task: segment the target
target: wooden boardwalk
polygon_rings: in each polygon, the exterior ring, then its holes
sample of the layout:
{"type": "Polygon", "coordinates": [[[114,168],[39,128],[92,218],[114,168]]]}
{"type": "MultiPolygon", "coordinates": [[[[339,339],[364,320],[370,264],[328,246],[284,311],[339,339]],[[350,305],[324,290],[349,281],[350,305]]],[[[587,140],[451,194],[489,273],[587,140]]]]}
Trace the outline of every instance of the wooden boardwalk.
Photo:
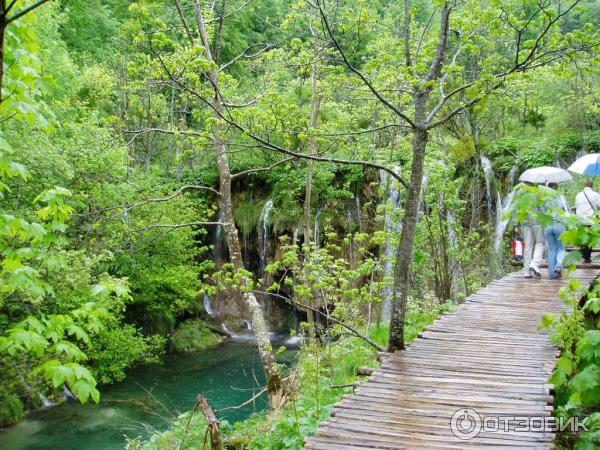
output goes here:
{"type": "MultiPolygon", "coordinates": [[[[306,439],[306,449],[393,449],[532,448],[547,449],[553,447],[554,433],[538,431],[515,431],[514,426],[522,426],[524,421],[508,421],[507,417],[552,417],[553,391],[547,380],[557,358],[557,350],[538,329],[542,314],[549,312],[558,312],[563,306],[557,291],[566,281],[543,279],[523,279],[519,273],[513,273],[490,284],[469,298],[452,313],[444,315],[426,329],[406,350],[385,356],[380,368],[366,381],[334,407],[331,418],[320,426],[316,437],[306,439]],[[487,419],[485,429],[468,440],[481,424],[477,416],[487,419]],[[510,426],[505,432],[505,423],[510,426]],[[494,419],[498,415],[506,418],[494,419]]],[[[576,270],[575,276],[587,282],[592,282],[599,270],[586,268],[576,270]]]]}

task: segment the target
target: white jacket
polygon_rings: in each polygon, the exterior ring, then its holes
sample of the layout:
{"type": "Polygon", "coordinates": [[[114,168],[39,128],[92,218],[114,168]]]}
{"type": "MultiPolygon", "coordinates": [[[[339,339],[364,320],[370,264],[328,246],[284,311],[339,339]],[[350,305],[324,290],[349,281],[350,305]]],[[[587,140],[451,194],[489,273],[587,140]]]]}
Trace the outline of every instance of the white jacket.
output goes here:
{"type": "Polygon", "coordinates": [[[600,194],[596,192],[592,189],[588,187],[585,187],[582,192],[578,193],[575,200],[576,212],[577,215],[583,218],[590,218],[594,215],[594,211],[600,209],[600,194]]]}

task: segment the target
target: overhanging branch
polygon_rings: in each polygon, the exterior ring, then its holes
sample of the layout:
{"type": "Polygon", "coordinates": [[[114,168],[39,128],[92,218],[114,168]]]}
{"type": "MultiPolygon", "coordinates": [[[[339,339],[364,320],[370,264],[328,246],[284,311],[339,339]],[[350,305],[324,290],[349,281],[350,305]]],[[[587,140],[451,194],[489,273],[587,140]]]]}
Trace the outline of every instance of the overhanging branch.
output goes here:
{"type": "Polygon", "coordinates": [[[279,294],[261,291],[252,291],[253,293],[271,296],[282,299],[288,303],[307,309],[319,314],[328,320],[341,326],[349,331],[355,336],[363,340],[379,351],[384,352],[387,350],[376,342],[361,333],[353,327],[334,317],[318,309],[293,300],[279,294]]]}

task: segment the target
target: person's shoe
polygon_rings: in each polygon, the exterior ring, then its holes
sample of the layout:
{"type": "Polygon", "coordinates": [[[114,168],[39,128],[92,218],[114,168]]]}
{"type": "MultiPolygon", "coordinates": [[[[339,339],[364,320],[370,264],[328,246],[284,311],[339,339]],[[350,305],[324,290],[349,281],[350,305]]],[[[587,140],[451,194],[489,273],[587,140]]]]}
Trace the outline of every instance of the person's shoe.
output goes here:
{"type": "Polygon", "coordinates": [[[533,276],[534,274],[536,278],[541,278],[542,274],[538,267],[534,266],[532,266],[530,267],[533,272],[533,276]]]}
{"type": "Polygon", "coordinates": [[[561,275],[557,273],[554,274],[549,277],[554,280],[560,279],[561,277],[561,275]]]}
{"type": "Polygon", "coordinates": [[[530,274],[525,274],[524,277],[526,279],[531,279],[532,277],[533,276],[529,273],[530,274]]]}
{"type": "Polygon", "coordinates": [[[590,264],[592,263],[591,259],[586,260],[582,261],[586,264],[590,264]]]}
{"type": "Polygon", "coordinates": [[[558,266],[557,268],[556,266],[555,272],[558,277],[561,277],[563,269],[562,266],[558,266]]]}

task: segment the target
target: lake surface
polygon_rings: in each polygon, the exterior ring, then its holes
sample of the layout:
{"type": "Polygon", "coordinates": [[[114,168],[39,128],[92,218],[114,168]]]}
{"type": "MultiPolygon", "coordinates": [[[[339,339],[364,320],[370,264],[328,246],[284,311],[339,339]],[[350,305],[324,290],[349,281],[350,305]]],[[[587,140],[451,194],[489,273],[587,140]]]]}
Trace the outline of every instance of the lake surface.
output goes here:
{"type": "MultiPolygon", "coordinates": [[[[214,409],[239,405],[250,398],[264,386],[264,375],[256,347],[252,342],[228,342],[215,349],[203,353],[170,355],[166,356],[163,364],[146,366],[132,370],[124,382],[101,388],[101,403],[82,405],[73,401],[42,411],[30,414],[26,420],[0,432],[0,450],[109,450],[124,449],[125,436],[146,438],[153,430],[165,430],[177,415],[192,408],[199,393],[207,398],[214,409]]],[[[254,412],[266,409],[268,405],[267,397],[263,396],[252,405],[236,410],[224,411],[220,418],[233,422],[244,419],[254,412]]],[[[295,355],[294,350],[283,353],[283,362],[291,363],[295,355]]]]}

